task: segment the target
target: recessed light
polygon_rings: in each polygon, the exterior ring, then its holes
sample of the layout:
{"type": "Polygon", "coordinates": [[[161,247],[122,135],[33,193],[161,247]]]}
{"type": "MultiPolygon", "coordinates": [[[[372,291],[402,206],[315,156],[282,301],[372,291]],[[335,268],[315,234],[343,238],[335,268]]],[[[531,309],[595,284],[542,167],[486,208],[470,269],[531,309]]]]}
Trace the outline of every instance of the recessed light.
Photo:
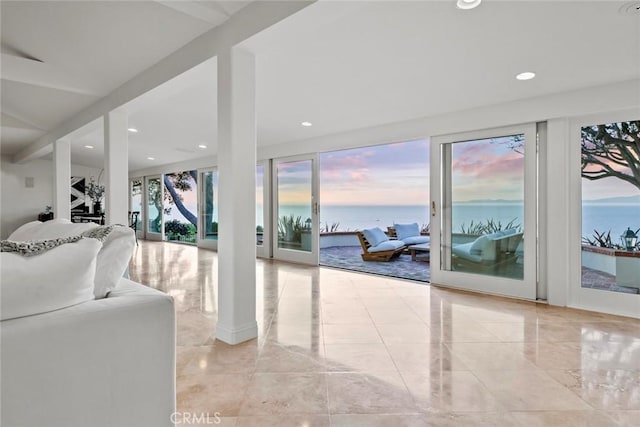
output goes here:
{"type": "Polygon", "coordinates": [[[521,80],[528,80],[532,79],[537,75],[533,72],[523,72],[516,75],[516,79],[521,80]]]}
{"type": "Polygon", "coordinates": [[[134,128],[128,128],[128,131],[132,133],[138,133],[138,129],[134,128]]]}
{"type": "Polygon", "coordinates": [[[456,3],[457,8],[461,9],[466,10],[472,9],[480,5],[481,1],[482,0],[457,0],[457,5],[456,3]]]}
{"type": "Polygon", "coordinates": [[[304,121],[300,124],[305,127],[309,127],[312,126],[312,123],[307,121],[304,121]]]}
{"type": "Polygon", "coordinates": [[[93,149],[95,147],[92,145],[84,145],[85,148],[89,149],[93,149]]]}
{"type": "Polygon", "coordinates": [[[200,144],[199,143],[198,148],[202,149],[206,149],[207,147],[208,146],[204,144],[200,144]]]}
{"type": "Polygon", "coordinates": [[[147,157],[147,160],[151,160],[151,161],[156,159],[153,157],[147,157]]]}

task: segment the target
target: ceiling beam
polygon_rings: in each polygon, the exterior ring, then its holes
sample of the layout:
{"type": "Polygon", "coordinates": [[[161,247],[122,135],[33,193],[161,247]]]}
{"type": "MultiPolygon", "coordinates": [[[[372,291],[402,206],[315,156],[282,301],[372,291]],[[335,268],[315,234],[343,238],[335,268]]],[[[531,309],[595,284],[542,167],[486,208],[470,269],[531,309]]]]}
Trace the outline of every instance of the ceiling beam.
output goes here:
{"type": "Polygon", "coordinates": [[[3,106],[2,110],[1,119],[1,123],[3,127],[11,127],[25,129],[43,131],[43,128],[31,121],[25,118],[20,114],[11,111],[7,111],[7,108],[3,106]]]}
{"type": "Polygon", "coordinates": [[[78,114],[63,123],[14,155],[12,160],[17,163],[25,162],[43,149],[64,136],[154,88],[247,39],[252,36],[272,26],[316,2],[317,0],[297,1],[256,1],[241,9],[223,24],[212,29],[198,37],[125,83],[78,114]]]}
{"type": "Polygon", "coordinates": [[[0,122],[3,127],[19,129],[32,130],[42,131],[43,130],[34,125],[18,118],[13,115],[9,114],[5,111],[3,111],[0,116],[0,122]]]}
{"type": "Polygon", "coordinates": [[[229,15],[221,12],[221,11],[208,7],[204,4],[192,1],[169,1],[155,0],[160,4],[167,7],[192,17],[209,23],[215,26],[219,25],[229,19],[229,15]]]}
{"type": "Polygon", "coordinates": [[[92,96],[105,96],[103,93],[83,82],[77,76],[69,74],[66,70],[62,70],[41,61],[13,55],[8,53],[1,53],[2,73],[2,80],[15,82],[57,90],[92,96]]]}

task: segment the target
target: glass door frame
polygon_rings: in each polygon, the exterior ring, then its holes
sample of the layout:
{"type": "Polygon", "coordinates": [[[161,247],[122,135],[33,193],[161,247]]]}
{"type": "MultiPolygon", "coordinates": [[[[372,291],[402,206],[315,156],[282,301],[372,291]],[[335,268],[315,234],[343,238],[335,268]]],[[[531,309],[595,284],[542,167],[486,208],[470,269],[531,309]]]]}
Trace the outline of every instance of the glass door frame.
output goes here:
{"type": "Polygon", "coordinates": [[[319,216],[320,202],[319,198],[318,153],[309,154],[278,158],[272,160],[271,177],[272,200],[271,211],[272,248],[273,258],[285,261],[311,265],[315,266],[319,265],[319,216]],[[311,251],[309,252],[283,248],[278,248],[278,222],[279,218],[278,211],[278,198],[279,194],[278,183],[278,165],[282,163],[296,162],[298,161],[311,161],[312,166],[311,183],[311,199],[312,207],[311,217],[312,221],[311,226],[311,251]]]}
{"type": "MultiPolygon", "coordinates": [[[[256,169],[259,165],[263,167],[263,245],[256,245],[256,256],[262,258],[270,258],[272,254],[271,237],[272,236],[271,215],[272,210],[270,201],[271,199],[271,175],[271,160],[262,160],[257,162],[256,169]]],[[[256,222],[257,224],[258,218],[257,217],[256,222]]]]}
{"type": "Polygon", "coordinates": [[[569,284],[567,305],[571,307],[632,317],[640,318],[640,295],[629,294],[605,290],[586,288],[582,288],[582,257],[581,253],[582,223],[582,188],[581,165],[581,128],[586,126],[627,121],[638,119],[638,109],[614,112],[600,113],[577,117],[569,120],[569,202],[569,240],[570,244],[569,253],[569,284]]]}
{"type": "Polygon", "coordinates": [[[434,284],[453,287],[478,292],[535,300],[537,295],[538,267],[539,254],[537,248],[538,233],[537,226],[538,219],[537,210],[537,163],[537,144],[536,123],[526,124],[431,137],[431,255],[431,280],[434,284]],[[444,233],[450,231],[450,213],[451,206],[443,205],[444,196],[447,183],[447,177],[451,176],[450,163],[445,165],[445,160],[452,160],[445,155],[444,144],[493,138],[524,133],[525,142],[524,207],[524,280],[518,280],[494,276],[446,270],[442,267],[441,250],[444,233]]]}
{"type": "MultiPolygon", "coordinates": [[[[144,195],[143,199],[144,205],[144,214],[145,218],[149,218],[149,202],[148,198],[149,190],[149,181],[151,180],[158,179],[160,182],[160,197],[163,204],[164,202],[164,184],[163,179],[164,175],[160,174],[161,175],[155,175],[145,176],[144,181],[144,195]]],[[[161,229],[160,233],[150,232],[148,228],[149,225],[147,220],[144,224],[145,236],[146,240],[164,241],[164,225],[165,217],[164,219],[163,205],[160,210],[161,220],[161,229]]]]}
{"type": "MultiPolygon", "coordinates": [[[[205,238],[205,227],[204,223],[205,213],[206,188],[204,178],[204,174],[210,172],[217,172],[217,166],[213,166],[211,167],[197,169],[197,173],[199,181],[198,198],[198,221],[197,242],[197,246],[200,247],[217,251],[218,247],[218,240],[209,240],[205,238]]],[[[214,210],[219,207],[214,206],[214,210]]]]}
{"type": "MultiPolygon", "coordinates": [[[[271,242],[270,238],[271,234],[270,210],[270,188],[271,176],[269,160],[258,161],[256,167],[263,166],[263,224],[264,229],[263,234],[263,245],[256,246],[257,257],[267,258],[271,258],[271,242]]],[[[218,240],[209,240],[205,238],[203,234],[205,229],[204,224],[204,213],[206,196],[205,192],[206,188],[204,184],[204,174],[208,172],[217,172],[218,167],[215,166],[197,169],[199,180],[202,184],[198,192],[198,226],[200,231],[198,233],[198,247],[201,247],[217,251],[218,247],[218,240]]]]}
{"type": "MultiPolygon", "coordinates": [[[[144,175],[139,177],[133,177],[129,179],[129,211],[132,211],[132,193],[131,195],[133,181],[141,181],[141,207],[139,217],[140,224],[142,225],[141,229],[136,229],[136,234],[138,239],[145,239],[146,226],[145,215],[146,211],[145,206],[146,208],[145,179],[144,175]]],[[[131,226],[132,218],[133,217],[129,217],[129,226],[131,226]]]]}

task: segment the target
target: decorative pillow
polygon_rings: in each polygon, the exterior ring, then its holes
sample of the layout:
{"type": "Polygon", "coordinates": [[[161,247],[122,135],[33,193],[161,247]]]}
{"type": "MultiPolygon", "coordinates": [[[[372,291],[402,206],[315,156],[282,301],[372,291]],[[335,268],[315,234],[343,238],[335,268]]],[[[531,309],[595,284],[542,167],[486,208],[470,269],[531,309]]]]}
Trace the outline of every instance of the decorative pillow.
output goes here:
{"type": "Polygon", "coordinates": [[[15,241],[46,240],[80,235],[84,232],[98,226],[94,223],[74,223],[66,219],[54,219],[54,220],[38,223],[24,229],[22,228],[32,223],[24,224],[8,237],[8,240],[15,241]]]}
{"type": "Polygon", "coordinates": [[[26,241],[34,239],[33,237],[35,234],[40,228],[43,223],[40,221],[31,221],[21,226],[17,229],[9,236],[8,240],[17,241],[26,241]]]}
{"type": "Polygon", "coordinates": [[[96,270],[96,257],[103,244],[98,240],[84,238],[76,242],[64,244],[37,255],[25,257],[16,253],[6,252],[1,253],[0,290],[1,295],[0,310],[1,320],[9,319],[42,313],[60,309],[94,299],[94,281],[96,270]]]}
{"type": "Polygon", "coordinates": [[[389,240],[389,237],[378,227],[368,229],[364,229],[362,232],[367,240],[371,246],[376,246],[381,243],[389,240]]]}
{"type": "MultiPolygon", "coordinates": [[[[135,246],[135,236],[133,230],[125,226],[115,226],[104,241],[103,246],[98,254],[96,271],[95,288],[94,292],[97,299],[106,297],[108,293],[116,287],[120,279],[124,274],[127,268],[135,246]]],[[[105,228],[92,223],[73,223],[65,219],[57,219],[42,223],[29,229],[31,234],[25,239],[16,239],[15,235],[22,227],[9,236],[9,240],[36,240],[62,238],[79,235],[95,229],[105,228]]],[[[28,233],[21,232],[17,237],[24,237],[28,233]]]]}
{"type": "Polygon", "coordinates": [[[103,247],[98,254],[97,261],[95,287],[94,292],[96,299],[104,298],[111,291],[115,288],[126,271],[132,256],[136,241],[134,232],[131,228],[124,226],[115,226],[103,243],[103,247]]]}
{"type": "Polygon", "coordinates": [[[396,230],[397,240],[403,240],[404,238],[411,237],[420,236],[420,231],[418,223],[413,223],[409,224],[393,224],[396,230]]]}

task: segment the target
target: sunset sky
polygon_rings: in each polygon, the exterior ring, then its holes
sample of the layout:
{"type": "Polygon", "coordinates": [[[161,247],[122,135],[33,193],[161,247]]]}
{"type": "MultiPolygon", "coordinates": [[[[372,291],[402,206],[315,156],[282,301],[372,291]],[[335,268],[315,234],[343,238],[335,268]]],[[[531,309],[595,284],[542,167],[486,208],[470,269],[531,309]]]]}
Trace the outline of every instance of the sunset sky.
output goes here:
{"type": "Polygon", "coordinates": [[[426,140],[416,140],[407,142],[325,153],[320,153],[320,197],[322,205],[429,205],[429,146],[426,140]]]}
{"type": "Polygon", "coordinates": [[[512,137],[497,138],[454,143],[452,147],[452,181],[453,185],[452,202],[463,202],[480,199],[500,199],[520,201],[524,200],[524,161],[523,148],[518,153],[511,148],[512,137]]]}

